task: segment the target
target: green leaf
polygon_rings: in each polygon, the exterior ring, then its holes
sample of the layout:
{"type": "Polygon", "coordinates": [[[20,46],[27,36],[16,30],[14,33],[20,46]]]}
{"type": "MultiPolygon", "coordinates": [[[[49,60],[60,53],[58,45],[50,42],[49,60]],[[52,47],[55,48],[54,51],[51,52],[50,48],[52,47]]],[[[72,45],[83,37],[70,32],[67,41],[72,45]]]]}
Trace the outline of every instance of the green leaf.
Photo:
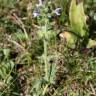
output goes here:
{"type": "Polygon", "coordinates": [[[81,1],[77,4],[76,2],[78,2],[76,0],[72,0],[71,3],[69,13],[69,17],[70,23],[72,30],[75,34],[81,36],[79,37],[84,37],[88,35],[86,21],[84,10],[83,5],[83,1],[79,0],[81,1]]]}
{"type": "Polygon", "coordinates": [[[96,46],[96,41],[91,39],[89,39],[87,46],[87,48],[91,48],[95,46],[96,46]]]}

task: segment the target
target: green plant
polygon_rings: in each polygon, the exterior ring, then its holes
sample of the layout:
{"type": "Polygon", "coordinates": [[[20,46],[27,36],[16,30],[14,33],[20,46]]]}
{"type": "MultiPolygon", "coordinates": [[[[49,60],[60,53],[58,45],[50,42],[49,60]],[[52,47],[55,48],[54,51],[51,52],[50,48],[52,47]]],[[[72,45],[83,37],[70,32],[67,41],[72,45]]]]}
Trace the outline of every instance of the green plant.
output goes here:
{"type": "Polygon", "coordinates": [[[92,96],[96,94],[95,90],[96,84],[95,85],[96,79],[96,47],[95,49],[96,41],[96,4],[95,0],[39,0],[0,0],[0,38],[0,96],[64,96],[92,96]],[[63,38],[59,38],[60,35],[63,38]]]}

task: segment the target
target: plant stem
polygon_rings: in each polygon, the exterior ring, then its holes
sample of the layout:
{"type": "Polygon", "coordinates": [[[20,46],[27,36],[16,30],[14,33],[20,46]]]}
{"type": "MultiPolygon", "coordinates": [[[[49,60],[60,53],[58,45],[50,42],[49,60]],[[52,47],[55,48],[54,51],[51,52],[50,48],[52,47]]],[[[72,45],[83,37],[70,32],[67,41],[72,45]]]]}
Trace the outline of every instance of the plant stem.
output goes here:
{"type": "Polygon", "coordinates": [[[47,42],[44,38],[43,42],[44,40],[44,57],[45,69],[45,77],[48,81],[48,69],[47,56],[47,42]]]}

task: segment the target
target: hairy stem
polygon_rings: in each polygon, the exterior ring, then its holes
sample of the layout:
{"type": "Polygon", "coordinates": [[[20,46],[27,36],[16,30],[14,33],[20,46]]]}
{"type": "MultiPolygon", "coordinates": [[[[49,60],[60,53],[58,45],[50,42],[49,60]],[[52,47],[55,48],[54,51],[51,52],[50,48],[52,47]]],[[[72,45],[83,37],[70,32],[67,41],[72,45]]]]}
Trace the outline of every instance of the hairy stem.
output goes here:
{"type": "Polygon", "coordinates": [[[48,81],[48,69],[47,56],[47,42],[44,38],[43,42],[44,40],[44,57],[45,69],[45,77],[48,81]]]}

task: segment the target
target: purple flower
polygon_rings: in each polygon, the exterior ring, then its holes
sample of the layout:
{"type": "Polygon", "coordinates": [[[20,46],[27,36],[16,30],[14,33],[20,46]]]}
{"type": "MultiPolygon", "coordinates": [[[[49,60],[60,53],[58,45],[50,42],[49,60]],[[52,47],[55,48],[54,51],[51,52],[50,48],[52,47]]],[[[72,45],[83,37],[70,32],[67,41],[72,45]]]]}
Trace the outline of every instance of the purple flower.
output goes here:
{"type": "Polygon", "coordinates": [[[38,6],[42,6],[42,0],[38,0],[39,3],[38,6]]]}
{"type": "Polygon", "coordinates": [[[37,17],[39,15],[38,10],[34,10],[33,15],[35,17],[37,17]]]}
{"type": "Polygon", "coordinates": [[[59,16],[61,12],[61,8],[56,8],[54,13],[58,16],[59,16]]]}

